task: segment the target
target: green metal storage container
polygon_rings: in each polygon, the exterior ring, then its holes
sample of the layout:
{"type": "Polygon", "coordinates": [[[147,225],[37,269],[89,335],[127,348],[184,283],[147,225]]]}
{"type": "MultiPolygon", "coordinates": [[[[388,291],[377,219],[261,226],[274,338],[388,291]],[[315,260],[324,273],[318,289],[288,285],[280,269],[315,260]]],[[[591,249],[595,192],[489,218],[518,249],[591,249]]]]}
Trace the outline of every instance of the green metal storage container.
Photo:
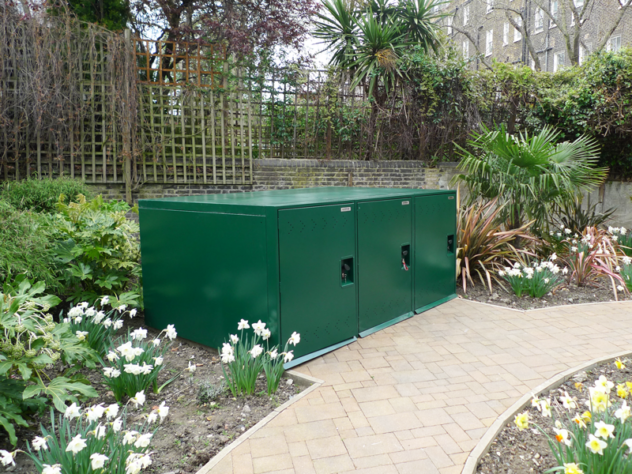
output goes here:
{"type": "Polygon", "coordinates": [[[409,317],[455,297],[456,200],[454,191],[434,190],[329,187],[143,200],[139,201],[145,316],[148,324],[159,329],[173,323],[182,337],[217,348],[236,330],[239,319],[265,322],[272,333],[271,342],[284,344],[294,331],[301,333],[301,342],[294,349],[296,359],[287,366],[293,366],[409,317]]]}

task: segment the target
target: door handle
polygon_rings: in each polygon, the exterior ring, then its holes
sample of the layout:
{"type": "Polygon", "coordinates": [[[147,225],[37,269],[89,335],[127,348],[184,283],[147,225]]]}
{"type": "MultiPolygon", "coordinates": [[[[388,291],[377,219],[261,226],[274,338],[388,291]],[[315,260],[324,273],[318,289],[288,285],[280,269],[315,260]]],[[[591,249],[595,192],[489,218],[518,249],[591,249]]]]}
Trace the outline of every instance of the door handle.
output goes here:
{"type": "Polygon", "coordinates": [[[354,283],[354,270],[353,257],[350,257],[341,259],[340,264],[340,275],[341,281],[340,279],[341,286],[346,286],[354,283]]]}
{"type": "Polygon", "coordinates": [[[401,260],[402,268],[404,271],[408,271],[410,266],[410,246],[409,244],[405,244],[401,246],[401,260]]]}

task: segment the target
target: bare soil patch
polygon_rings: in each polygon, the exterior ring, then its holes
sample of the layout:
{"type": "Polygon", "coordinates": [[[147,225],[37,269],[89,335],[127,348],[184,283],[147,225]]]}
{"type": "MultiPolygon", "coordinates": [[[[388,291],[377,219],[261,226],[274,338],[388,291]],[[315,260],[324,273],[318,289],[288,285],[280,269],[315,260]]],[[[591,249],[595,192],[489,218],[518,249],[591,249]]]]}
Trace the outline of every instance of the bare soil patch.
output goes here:
{"type": "MultiPolygon", "coordinates": [[[[519,298],[512,292],[508,284],[505,285],[509,291],[504,290],[499,284],[494,284],[492,293],[480,284],[468,286],[466,294],[461,287],[456,288],[460,298],[523,310],[535,309],[565,305],[616,301],[613,292],[610,282],[601,281],[595,287],[591,286],[579,287],[573,283],[564,283],[540,299],[527,296],[519,298]]],[[[617,296],[619,301],[628,300],[632,297],[620,291],[617,296]]]]}
{"type": "MultiPolygon", "coordinates": [[[[130,421],[150,412],[152,408],[164,400],[170,408],[169,414],[152,439],[153,463],[144,473],[177,474],[195,472],[205,464],[222,449],[278,407],[306,388],[289,376],[282,380],[277,394],[267,397],[265,379],[260,375],[257,389],[258,395],[236,398],[227,390],[212,401],[199,401],[198,396],[202,385],[209,384],[220,386],[224,378],[217,351],[188,341],[177,338],[165,356],[165,367],[160,373],[158,382],[159,386],[176,375],[182,374],[157,395],[148,390],[146,403],[142,410],[130,410],[130,421]],[[185,371],[191,361],[198,367],[192,375],[185,371]]],[[[103,383],[100,370],[83,371],[99,394],[98,398],[88,400],[82,406],[116,403],[113,395],[103,383]]],[[[26,440],[30,440],[39,433],[39,423],[49,424],[50,414],[46,413],[31,422],[29,428],[18,430],[19,449],[26,449],[26,440]]],[[[125,325],[118,334],[126,334],[128,329],[143,327],[148,328],[148,337],[155,336],[160,332],[146,327],[142,315],[130,320],[125,317],[125,325]]],[[[15,467],[10,472],[36,473],[33,463],[23,454],[18,454],[15,467]]],[[[13,450],[6,437],[0,434],[0,449],[13,450]]]]}

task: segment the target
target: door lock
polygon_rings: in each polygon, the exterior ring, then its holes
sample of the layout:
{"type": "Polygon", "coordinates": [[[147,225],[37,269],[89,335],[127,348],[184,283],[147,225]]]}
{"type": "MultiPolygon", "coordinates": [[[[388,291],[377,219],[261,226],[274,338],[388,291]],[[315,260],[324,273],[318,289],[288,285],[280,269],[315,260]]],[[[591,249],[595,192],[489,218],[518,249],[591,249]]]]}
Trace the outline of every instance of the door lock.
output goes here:
{"type": "Polygon", "coordinates": [[[344,286],[351,284],[353,284],[354,280],[353,258],[345,258],[347,259],[342,259],[340,265],[341,285],[344,286]]]}
{"type": "Polygon", "coordinates": [[[402,269],[406,271],[410,270],[409,269],[410,263],[410,246],[411,245],[407,244],[406,245],[402,245],[401,250],[401,255],[402,269]]]}

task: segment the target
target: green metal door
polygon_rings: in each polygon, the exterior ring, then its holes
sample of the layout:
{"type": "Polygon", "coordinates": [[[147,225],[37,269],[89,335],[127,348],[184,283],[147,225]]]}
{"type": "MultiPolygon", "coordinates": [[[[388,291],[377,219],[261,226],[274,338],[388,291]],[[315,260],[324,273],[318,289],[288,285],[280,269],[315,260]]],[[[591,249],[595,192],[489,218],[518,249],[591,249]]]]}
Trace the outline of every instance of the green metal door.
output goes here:
{"type": "Polygon", "coordinates": [[[392,200],[362,202],[358,204],[358,262],[359,306],[359,327],[361,336],[369,335],[378,326],[398,318],[409,316],[412,311],[412,272],[409,267],[412,241],[412,213],[413,203],[410,197],[392,200]]]}
{"type": "Polygon", "coordinates": [[[415,308],[417,312],[429,306],[455,295],[456,265],[456,206],[454,193],[416,197],[415,204],[415,308]]]}
{"type": "Polygon", "coordinates": [[[301,334],[301,342],[294,349],[295,358],[314,352],[341,342],[357,335],[357,317],[355,271],[355,206],[351,204],[292,209],[279,211],[279,232],[281,323],[281,345],[285,343],[294,331],[301,334]]]}

